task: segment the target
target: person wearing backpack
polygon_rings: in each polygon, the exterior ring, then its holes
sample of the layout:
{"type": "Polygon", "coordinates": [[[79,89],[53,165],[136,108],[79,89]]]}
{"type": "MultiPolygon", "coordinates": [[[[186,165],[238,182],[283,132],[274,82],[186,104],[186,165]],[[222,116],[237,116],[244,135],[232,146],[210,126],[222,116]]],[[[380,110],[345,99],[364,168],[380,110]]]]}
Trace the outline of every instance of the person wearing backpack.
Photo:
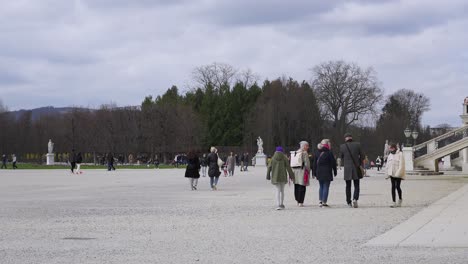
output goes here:
{"type": "Polygon", "coordinates": [[[276,194],[277,206],[276,210],[281,210],[285,209],[284,202],[284,188],[288,180],[288,175],[291,180],[294,180],[294,173],[291,168],[287,157],[283,152],[283,148],[280,146],[278,146],[272,158],[268,165],[267,171],[267,175],[266,179],[271,181],[271,182],[276,188],[276,194]]]}
{"type": "Polygon", "coordinates": [[[294,173],[295,194],[295,198],[299,207],[303,207],[306,192],[306,188],[310,183],[310,161],[308,155],[309,143],[305,141],[300,141],[300,148],[296,151],[292,151],[290,159],[291,159],[291,167],[294,173]]]}
{"type": "Polygon", "coordinates": [[[335,175],[336,178],[337,172],[337,166],[336,161],[332,152],[331,151],[331,147],[330,140],[325,139],[319,144],[320,148],[313,161],[312,168],[313,175],[319,182],[319,207],[328,207],[327,200],[328,202],[329,187],[335,175]]]}

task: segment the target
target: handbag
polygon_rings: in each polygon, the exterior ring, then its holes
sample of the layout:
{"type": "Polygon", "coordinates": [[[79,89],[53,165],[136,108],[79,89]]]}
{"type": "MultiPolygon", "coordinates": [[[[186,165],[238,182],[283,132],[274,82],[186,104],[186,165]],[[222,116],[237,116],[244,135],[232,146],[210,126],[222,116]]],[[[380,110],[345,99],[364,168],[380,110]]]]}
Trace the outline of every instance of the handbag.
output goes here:
{"type": "Polygon", "coordinates": [[[307,185],[309,183],[310,173],[308,169],[305,169],[304,172],[304,184],[307,185]]]}
{"type": "Polygon", "coordinates": [[[366,176],[366,170],[360,165],[356,162],[353,156],[347,143],[345,144],[350,155],[356,169],[358,176],[359,179],[364,178],[362,177],[366,176]]]}
{"type": "Polygon", "coordinates": [[[219,157],[218,155],[217,163],[219,167],[222,167],[224,163],[219,157]]]}

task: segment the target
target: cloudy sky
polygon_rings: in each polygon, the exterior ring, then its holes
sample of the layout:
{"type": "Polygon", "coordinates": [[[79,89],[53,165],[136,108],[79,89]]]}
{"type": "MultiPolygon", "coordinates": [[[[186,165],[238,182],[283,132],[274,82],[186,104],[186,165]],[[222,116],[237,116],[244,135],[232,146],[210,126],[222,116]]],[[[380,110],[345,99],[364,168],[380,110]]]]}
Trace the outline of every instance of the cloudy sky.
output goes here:
{"type": "Polygon", "coordinates": [[[174,84],[185,90],[191,83],[191,73],[194,67],[215,62],[228,63],[240,69],[250,68],[264,79],[272,79],[285,75],[301,80],[311,80],[310,68],[319,63],[330,60],[344,60],[375,69],[387,95],[401,88],[411,89],[426,94],[431,100],[431,111],[424,116],[423,123],[431,125],[446,123],[459,126],[462,100],[468,95],[468,0],[348,0],[324,1],[302,0],[38,0],[0,0],[0,99],[12,110],[45,106],[84,106],[97,107],[101,104],[113,102],[119,105],[139,105],[146,95],[158,95],[174,84]]]}

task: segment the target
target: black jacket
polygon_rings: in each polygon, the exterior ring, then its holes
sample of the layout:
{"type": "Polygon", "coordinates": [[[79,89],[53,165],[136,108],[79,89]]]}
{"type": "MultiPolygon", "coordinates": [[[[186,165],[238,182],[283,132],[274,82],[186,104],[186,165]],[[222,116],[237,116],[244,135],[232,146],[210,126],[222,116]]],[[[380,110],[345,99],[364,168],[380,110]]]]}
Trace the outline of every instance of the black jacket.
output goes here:
{"type": "Polygon", "coordinates": [[[209,177],[219,177],[221,173],[219,169],[218,162],[218,155],[215,153],[213,152],[209,154],[207,158],[208,167],[208,173],[209,177]]]}
{"type": "Polygon", "coordinates": [[[193,158],[189,158],[188,161],[186,170],[185,175],[185,177],[190,178],[198,178],[200,177],[199,170],[201,166],[200,167],[200,162],[198,156],[195,155],[193,158]]]}
{"type": "Polygon", "coordinates": [[[313,169],[313,175],[320,181],[333,181],[333,176],[338,174],[337,173],[337,166],[336,161],[332,152],[325,148],[324,149],[316,154],[312,165],[313,169]]]}

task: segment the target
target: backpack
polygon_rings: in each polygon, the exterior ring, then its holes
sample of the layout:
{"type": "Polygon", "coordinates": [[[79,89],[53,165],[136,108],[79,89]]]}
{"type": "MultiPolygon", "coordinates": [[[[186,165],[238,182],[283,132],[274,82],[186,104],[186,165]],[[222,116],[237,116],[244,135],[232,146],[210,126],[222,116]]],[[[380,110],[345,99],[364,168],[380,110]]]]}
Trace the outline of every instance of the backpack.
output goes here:
{"type": "Polygon", "coordinates": [[[290,154],[290,166],[293,168],[302,167],[303,165],[302,155],[302,151],[291,151],[290,154]]]}

